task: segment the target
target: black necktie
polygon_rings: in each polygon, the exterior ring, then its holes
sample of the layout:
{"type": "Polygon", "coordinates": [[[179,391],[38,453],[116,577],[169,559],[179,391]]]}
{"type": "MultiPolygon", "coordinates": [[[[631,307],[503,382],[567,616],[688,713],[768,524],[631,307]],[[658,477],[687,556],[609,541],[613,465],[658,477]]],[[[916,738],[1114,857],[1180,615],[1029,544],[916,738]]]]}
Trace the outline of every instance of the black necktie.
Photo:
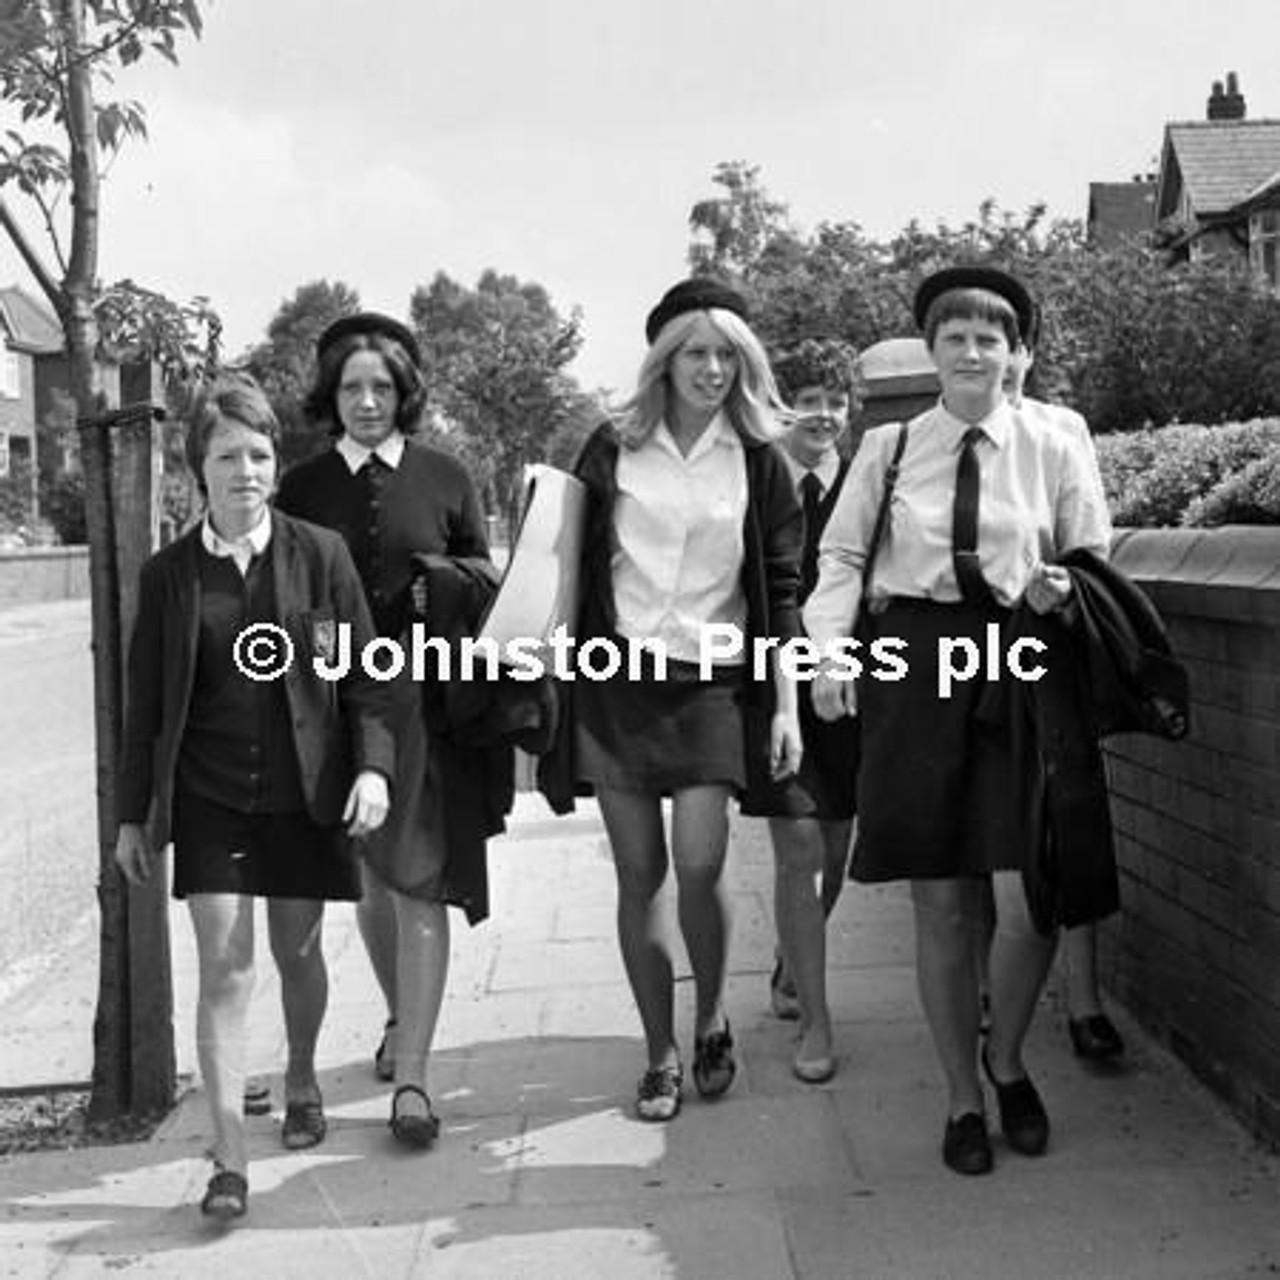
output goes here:
{"type": "Polygon", "coordinates": [[[976,445],[983,433],[979,427],[970,427],[963,436],[957,467],[953,513],[952,554],[954,570],[963,600],[971,603],[984,602],[991,600],[991,590],[982,575],[978,556],[979,472],[976,445]]]}
{"type": "Polygon", "coordinates": [[[818,534],[822,489],[821,481],[814,471],[806,471],[799,485],[805,524],[804,545],[801,567],[802,583],[802,593],[807,594],[816,582],[818,574],[818,534]]]}

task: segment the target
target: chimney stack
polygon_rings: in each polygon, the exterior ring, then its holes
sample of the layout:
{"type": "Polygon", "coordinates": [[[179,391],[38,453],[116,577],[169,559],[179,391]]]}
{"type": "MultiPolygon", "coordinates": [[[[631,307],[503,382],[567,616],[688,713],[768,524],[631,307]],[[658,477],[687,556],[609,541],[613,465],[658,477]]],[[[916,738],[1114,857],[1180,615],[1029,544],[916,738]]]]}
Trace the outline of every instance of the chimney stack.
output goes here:
{"type": "Polygon", "coordinates": [[[1245,99],[1239,90],[1237,73],[1233,71],[1227,74],[1225,93],[1222,81],[1213,81],[1212,91],[1207,103],[1207,120],[1212,121],[1221,121],[1244,120],[1246,113],[1245,99]]]}

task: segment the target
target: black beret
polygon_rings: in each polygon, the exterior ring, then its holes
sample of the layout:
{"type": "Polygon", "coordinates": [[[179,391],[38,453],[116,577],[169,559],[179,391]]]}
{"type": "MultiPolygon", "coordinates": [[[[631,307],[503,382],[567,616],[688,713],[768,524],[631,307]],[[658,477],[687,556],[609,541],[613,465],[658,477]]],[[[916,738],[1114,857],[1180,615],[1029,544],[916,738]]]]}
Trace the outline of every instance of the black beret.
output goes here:
{"type": "Polygon", "coordinates": [[[749,321],[749,309],[745,297],[735,289],[719,281],[704,276],[684,280],[671,287],[648,315],[645,327],[646,339],[651,345],[668,322],[686,312],[713,309],[727,310],[737,315],[745,321],[749,321]]]}
{"type": "Polygon", "coordinates": [[[391,317],[375,312],[362,312],[342,317],[330,324],[321,334],[317,342],[317,357],[322,358],[328,348],[341,339],[355,334],[379,334],[393,340],[401,345],[416,366],[421,366],[421,357],[417,341],[413,333],[407,326],[391,317]]]}
{"type": "Polygon", "coordinates": [[[923,331],[929,309],[933,302],[945,292],[962,289],[981,289],[1000,296],[1010,304],[1017,319],[1019,333],[1024,342],[1032,339],[1035,325],[1035,303],[1026,288],[1013,276],[995,268],[980,266],[958,266],[937,271],[923,280],[916,291],[913,308],[914,317],[918,327],[923,331]]]}

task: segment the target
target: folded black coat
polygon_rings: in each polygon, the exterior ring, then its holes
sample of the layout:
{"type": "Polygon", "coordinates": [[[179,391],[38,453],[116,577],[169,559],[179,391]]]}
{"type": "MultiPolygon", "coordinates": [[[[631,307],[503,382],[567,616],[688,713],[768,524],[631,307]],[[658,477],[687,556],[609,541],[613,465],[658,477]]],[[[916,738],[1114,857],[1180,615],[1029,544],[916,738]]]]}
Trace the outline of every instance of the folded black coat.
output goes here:
{"type": "MultiPolygon", "coordinates": [[[[435,754],[446,803],[444,808],[450,878],[487,912],[487,881],[484,874],[484,840],[503,831],[514,800],[514,760],[511,743],[519,737],[514,729],[551,712],[537,706],[538,695],[529,684],[458,678],[456,671],[450,680],[425,679],[421,690],[423,713],[428,733],[428,750],[435,754]]],[[[450,643],[456,665],[462,639],[473,636],[498,583],[498,572],[487,558],[414,553],[414,571],[425,580],[428,604],[429,633],[450,643]]],[[[542,699],[550,703],[549,691],[543,690],[542,699]]]]}
{"type": "Polygon", "coordinates": [[[1032,920],[1042,932],[1094,922],[1119,909],[1119,892],[1113,836],[1100,739],[1118,732],[1148,732],[1171,738],[1184,737],[1190,721],[1187,673],[1173,656],[1160,616],[1140,589],[1120,571],[1090,551],[1075,550],[1063,558],[1074,588],[1069,609],[1062,615],[1039,616],[1023,603],[1010,614],[1003,639],[1006,652],[1018,639],[1031,638],[1045,645],[1044,675],[1037,681],[1006,680],[992,684],[979,706],[978,715],[989,722],[1007,722],[1015,758],[1032,762],[1015,777],[1015,803],[1024,827],[1024,885],[1032,920]]]}

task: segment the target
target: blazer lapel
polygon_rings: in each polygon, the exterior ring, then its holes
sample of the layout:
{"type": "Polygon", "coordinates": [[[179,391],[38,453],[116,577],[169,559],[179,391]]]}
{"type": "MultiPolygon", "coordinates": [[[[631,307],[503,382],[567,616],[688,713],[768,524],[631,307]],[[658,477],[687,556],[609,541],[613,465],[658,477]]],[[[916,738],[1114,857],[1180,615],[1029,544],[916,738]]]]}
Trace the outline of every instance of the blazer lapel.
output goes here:
{"type": "Polygon", "coordinates": [[[271,556],[276,613],[276,621],[287,629],[287,620],[304,612],[306,603],[298,598],[297,589],[304,577],[297,570],[298,546],[291,525],[280,513],[273,510],[271,514],[272,523],[271,556]]]}

